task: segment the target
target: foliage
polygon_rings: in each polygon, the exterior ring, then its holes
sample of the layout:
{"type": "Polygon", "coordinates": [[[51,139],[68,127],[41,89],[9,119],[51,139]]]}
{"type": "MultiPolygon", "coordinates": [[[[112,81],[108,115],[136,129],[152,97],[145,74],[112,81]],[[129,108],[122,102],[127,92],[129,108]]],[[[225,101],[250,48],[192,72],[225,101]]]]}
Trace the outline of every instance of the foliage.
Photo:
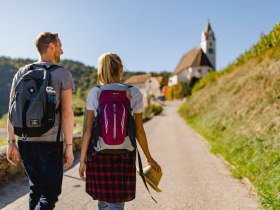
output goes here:
{"type": "Polygon", "coordinates": [[[1,117],[0,120],[0,128],[6,128],[7,124],[8,113],[7,113],[1,117]]]}
{"type": "Polygon", "coordinates": [[[6,137],[2,136],[0,136],[0,147],[6,145],[7,144],[7,140],[6,137]]]}
{"type": "Polygon", "coordinates": [[[74,119],[74,133],[81,133],[83,129],[84,117],[84,115],[78,115],[80,116],[75,116],[74,119]]]}
{"type": "Polygon", "coordinates": [[[183,90],[183,85],[182,83],[178,83],[178,84],[171,86],[166,87],[165,97],[166,99],[167,100],[180,99],[182,98],[183,90]]]}
{"type": "Polygon", "coordinates": [[[146,121],[150,119],[155,115],[158,115],[163,110],[162,106],[158,105],[150,105],[146,107],[145,108],[143,115],[143,120],[146,121]]]}
{"type": "Polygon", "coordinates": [[[165,87],[164,95],[166,100],[172,100],[172,86],[165,86],[164,89],[165,87]]]}

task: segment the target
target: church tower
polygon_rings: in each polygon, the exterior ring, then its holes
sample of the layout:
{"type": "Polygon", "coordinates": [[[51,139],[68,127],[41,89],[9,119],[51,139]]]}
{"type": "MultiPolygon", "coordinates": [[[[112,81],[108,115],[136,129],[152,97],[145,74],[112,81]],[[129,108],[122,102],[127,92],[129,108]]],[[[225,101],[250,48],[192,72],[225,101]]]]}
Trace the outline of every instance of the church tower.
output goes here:
{"type": "Polygon", "coordinates": [[[205,29],[202,33],[201,42],[201,47],[205,54],[206,54],[214,69],[216,69],[216,40],[210,24],[210,22],[209,21],[205,29]]]}

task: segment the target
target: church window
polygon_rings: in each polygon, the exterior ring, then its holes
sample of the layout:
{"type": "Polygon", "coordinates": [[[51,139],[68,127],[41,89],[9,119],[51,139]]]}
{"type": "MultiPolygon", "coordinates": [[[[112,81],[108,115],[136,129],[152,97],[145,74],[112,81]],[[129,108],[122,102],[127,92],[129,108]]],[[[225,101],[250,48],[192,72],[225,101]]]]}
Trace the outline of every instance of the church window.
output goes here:
{"type": "Polygon", "coordinates": [[[209,48],[208,51],[208,53],[213,54],[214,53],[214,49],[213,48],[209,48]]]}

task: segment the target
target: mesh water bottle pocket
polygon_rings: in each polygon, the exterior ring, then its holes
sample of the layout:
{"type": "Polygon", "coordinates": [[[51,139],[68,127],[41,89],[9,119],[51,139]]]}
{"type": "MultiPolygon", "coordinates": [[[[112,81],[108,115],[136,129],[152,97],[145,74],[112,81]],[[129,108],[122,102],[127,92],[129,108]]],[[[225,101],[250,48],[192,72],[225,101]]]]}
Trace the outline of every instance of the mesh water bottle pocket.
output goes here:
{"type": "Polygon", "coordinates": [[[47,113],[47,123],[49,124],[53,124],[55,121],[55,116],[56,100],[56,91],[52,88],[54,87],[48,86],[46,87],[47,97],[47,102],[46,106],[48,107],[46,107],[47,113]]]}

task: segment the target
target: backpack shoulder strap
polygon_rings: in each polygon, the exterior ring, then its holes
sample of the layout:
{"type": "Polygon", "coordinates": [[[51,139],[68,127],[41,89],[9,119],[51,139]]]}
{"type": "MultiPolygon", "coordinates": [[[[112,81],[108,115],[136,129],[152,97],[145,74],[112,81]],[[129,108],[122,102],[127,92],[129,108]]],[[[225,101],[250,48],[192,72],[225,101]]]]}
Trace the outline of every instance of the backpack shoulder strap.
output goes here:
{"type": "Polygon", "coordinates": [[[131,89],[133,86],[132,85],[124,84],[126,87],[125,91],[127,92],[127,96],[131,101],[132,97],[131,89]]]}
{"type": "Polygon", "coordinates": [[[58,68],[62,68],[61,66],[54,64],[53,64],[48,67],[46,65],[42,64],[32,63],[34,64],[31,64],[28,66],[29,70],[33,70],[37,67],[38,68],[43,68],[47,70],[49,72],[50,72],[58,68]]]}
{"type": "Polygon", "coordinates": [[[27,70],[34,70],[34,68],[33,63],[28,65],[25,67],[29,69],[27,70]]]}
{"type": "Polygon", "coordinates": [[[133,87],[132,85],[126,84],[122,84],[126,86],[126,89],[129,89],[133,87]]]}
{"type": "Polygon", "coordinates": [[[142,164],[141,157],[139,152],[137,148],[136,149],[139,167],[139,172],[138,172],[140,176],[141,177],[144,184],[152,199],[153,200],[157,203],[157,202],[153,196],[152,196],[150,191],[145,180],[143,169],[142,164]]]}
{"type": "Polygon", "coordinates": [[[63,68],[61,66],[53,64],[53,65],[50,66],[45,69],[49,72],[50,72],[56,69],[61,68],[63,68]]]}
{"type": "Polygon", "coordinates": [[[101,90],[104,90],[100,87],[102,86],[100,85],[95,86],[101,90]]]}

